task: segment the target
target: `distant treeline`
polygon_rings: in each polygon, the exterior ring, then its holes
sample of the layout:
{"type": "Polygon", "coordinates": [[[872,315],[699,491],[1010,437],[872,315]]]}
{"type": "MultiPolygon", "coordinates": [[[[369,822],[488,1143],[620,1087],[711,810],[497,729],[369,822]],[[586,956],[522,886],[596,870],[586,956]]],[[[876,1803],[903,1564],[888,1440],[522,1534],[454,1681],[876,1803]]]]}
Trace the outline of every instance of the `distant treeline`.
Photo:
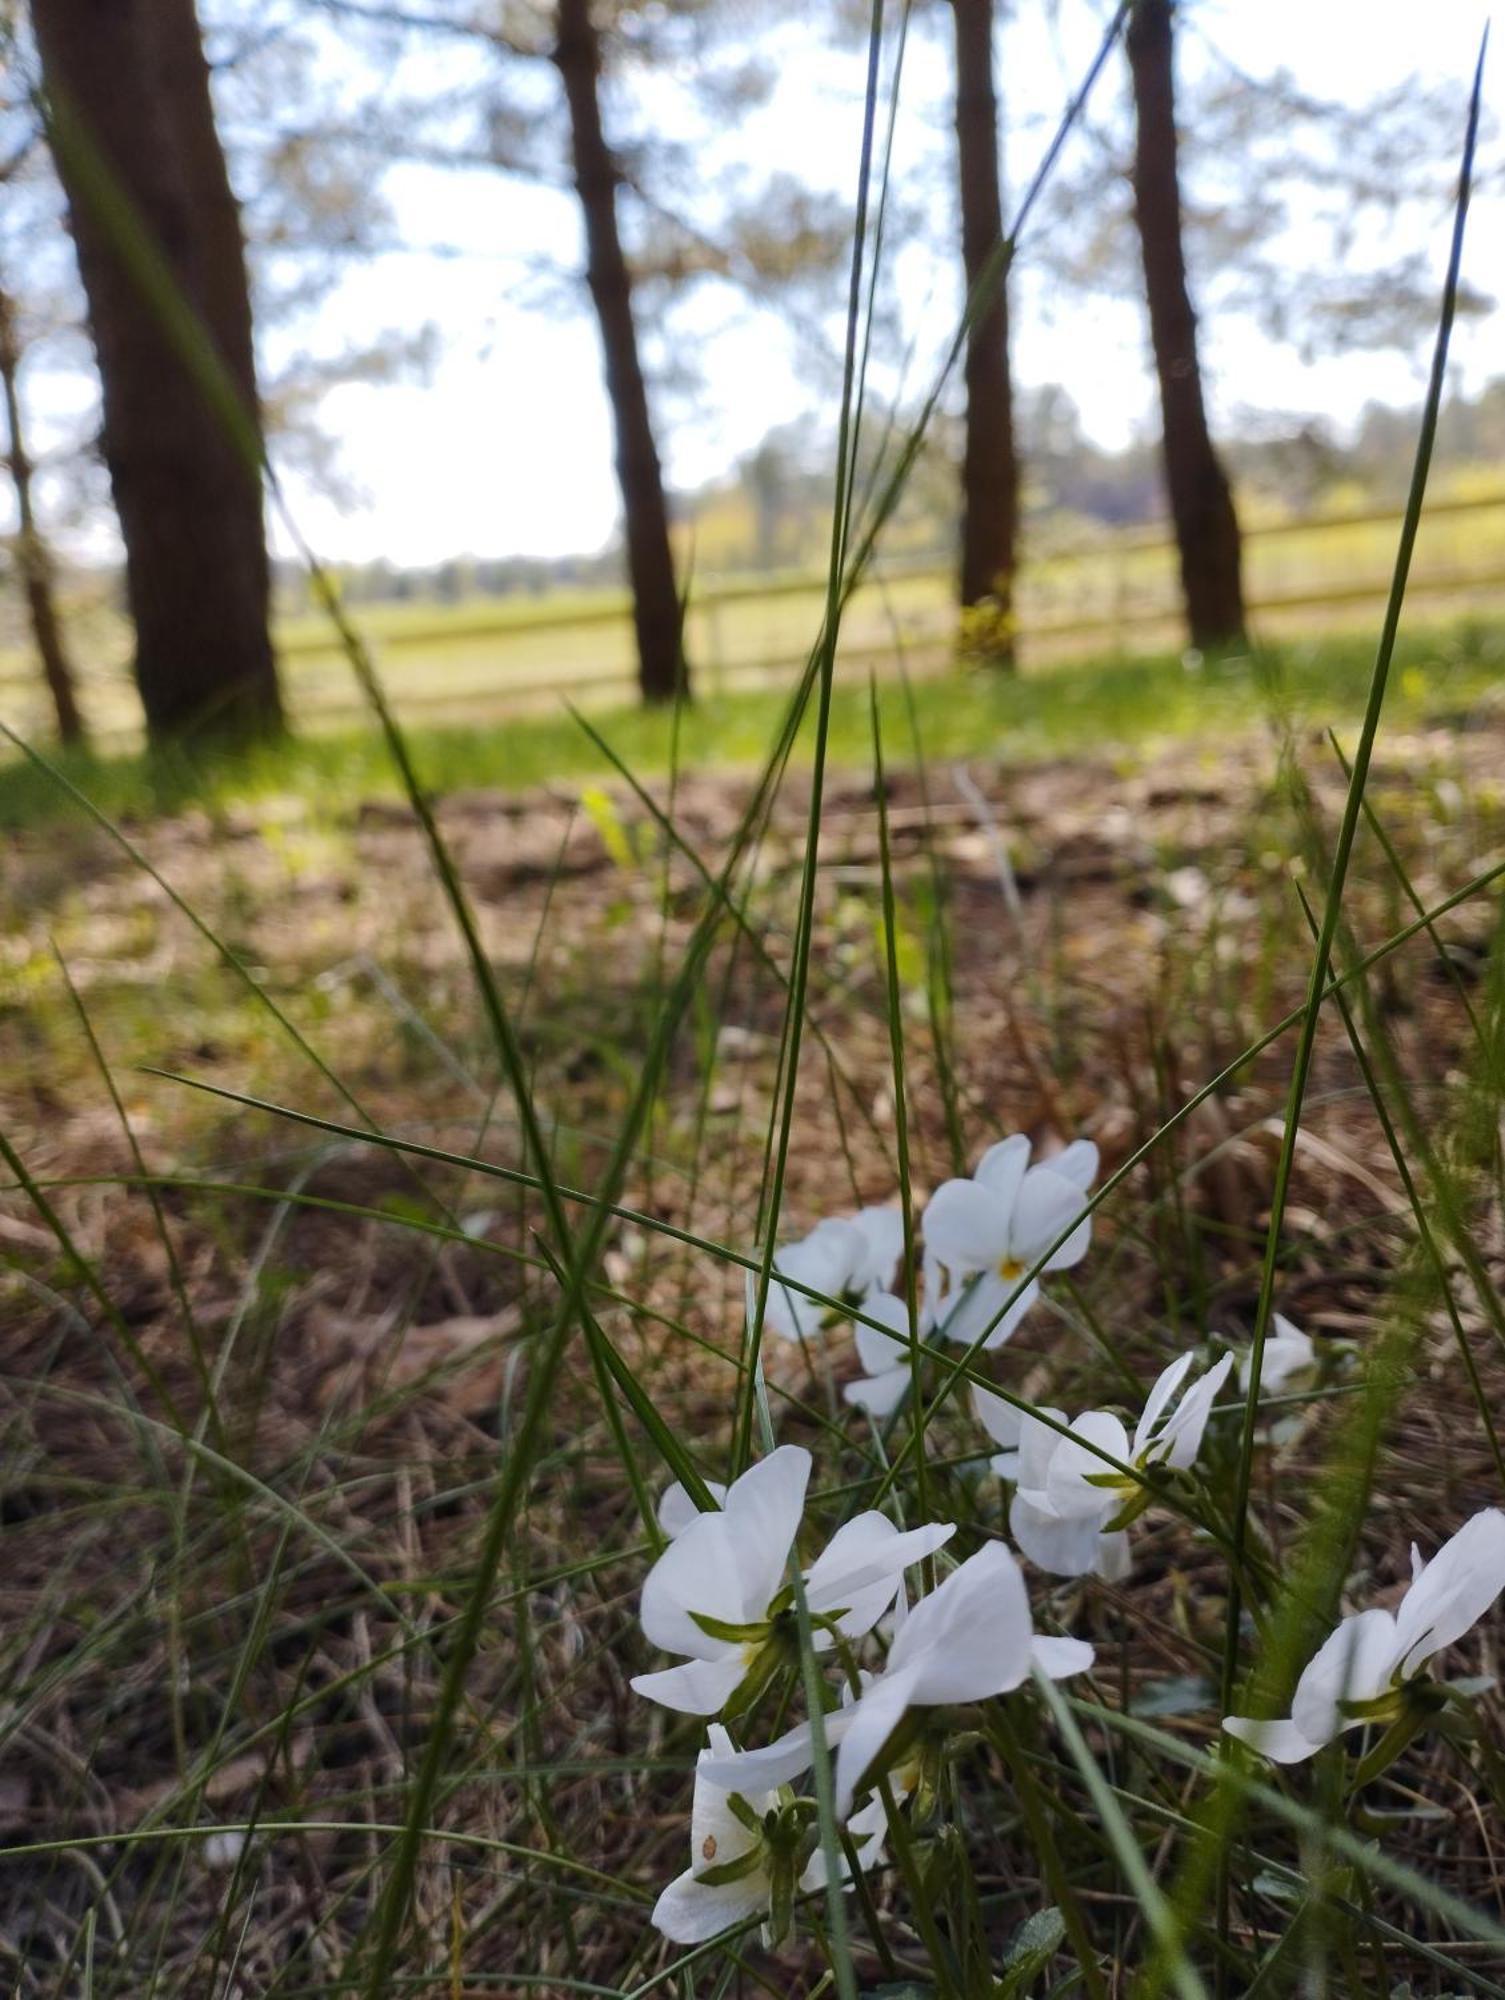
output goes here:
{"type": "MultiPolygon", "coordinates": [[[[679,535],[699,574],[756,575],[808,568],[821,562],[829,529],[832,442],[802,425],[776,428],[726,478],[678,497],[679,535]]],[[[1347,439],[1321,418],[1269,421],[1229,432],[1223,447],[1242,499],[1269,512],[1299,516],[1345,502],[1381,504],[1404,496],[1415,446],[1417,410],[1371,403],[1347,439]]],[[[1048,385],[1018,397],[1024,509],[1036,545],[1088,536],[1094,530],[1150,525],[1167,517],[1158,438],[1152,435],[1114,452],[1084,434],[1076,407],[1064,390],[1048,385]]],[[[617,541],[598,553],[549,558],[457,556],[430,566],[402,566],[385,559],[339,568],[348,601],[453,603],[479,597],[541,596],[560,591],[627,587],[625,553],[617,541]]],[[[957,537],[955,438],[938,431],[934,447],[913,478],[888,544],[913,556],[949,554],[957,537]]],[[[1505,465],[1505,376],[1473,396],[1453,395],[1442,409],[1435,459],[1438,469],[1505,465]]],[[[278,573],[279,593],[288,606],[302,604],[303,575],[289,566],[278,573]]]]}

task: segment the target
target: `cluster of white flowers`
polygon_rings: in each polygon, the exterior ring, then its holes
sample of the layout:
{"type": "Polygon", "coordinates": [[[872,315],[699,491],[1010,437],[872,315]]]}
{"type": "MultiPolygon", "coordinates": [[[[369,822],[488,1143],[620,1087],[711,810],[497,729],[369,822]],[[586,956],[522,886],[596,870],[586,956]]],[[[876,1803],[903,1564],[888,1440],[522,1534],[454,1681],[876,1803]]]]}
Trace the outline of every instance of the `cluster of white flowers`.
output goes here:
{"type": "MultiPolygon", "coordinates": [[[[1011,1549],[994,1539],[944,1574],[955,1524],[933,1521],[904,1531],[877,1511],[849,1517],[805,1568],[797,1552],[812,1459],[805,1449],[784,1445],[726,1486],[710,1484],[704,1513],[679,1484],[665,1493],[658,1518],[669,1543],[644,1582],[640,1614],[646,1638],[680,1663],[633,1679],[635,1691],[669,1708],[713,1719],[695,1771],[690,1867],[660,1895],[652,1920],[669,1939],[690,1946],[758,1916],[773,1937],[787,1931],[796,1896],[827,1886],[815,1799],[798,1788],[817,1760],[815,1717],[754,1748],[734,1741],[766,1694],[786,1701],[801,1681],[803,1631],[824,1669],[819,1730],[834,1759],[834,1814],[845,1830],[843,1875],[884,1861],[891,1813],[908,1800],[933,1801],[953,1711],[1018,1689],[1034,1672],[1057,1680],[1089,1669],[1094,1649],[1076,1638],[1037,1634],[1023,1574],[1011,1549]],[[907,1572],[924,1564],[925,1592],[912,1604],[907,1572]]],[[[1039,1299],[1041,1276],[1077,1265],[1090,1248],[1089,1193],[1099,1167],[1097,1148],[1082,1139],[1035,1165],[1028,1140],[1018,1134],[988,1149],[972,1179],[951,1179],[936,1190],[921,1215],[923,1288],[915,1311],[891,1290],[904,1247],[903,1216],[892,1206],[827,1220],[775,1255],[763,1325],[779,1337],[805,1343],[850,1317],[862,1373],[842,1393],[877,1425],[895,1415],[937,1337],[983,1352],[1004,1345],[1039,1299]]],[[[1013,1489],[1006,1519],[1017,1548],[1046,1574],[1123,1581],[1131,1572],[1130,1524],[1196,1465],[1214,1404],[1237,1361],[1228,1351],[1193,1380],[1194,1353],[1172,1360],[1149,1389],[1132,1430],[1108,1408],[1075,1416],[973,1386],[973,1411],[999,1450],[990,1467],[1013,1489]]],[[[1279,1763],[1304,1759],[1345,1730],[1374,1722],[1397,1752],[1449,1697],[1425,1676],[1431,1660],[1465,1633],[1505,1586],[1505,1515],[1493,1509],[1472,1519],[1425,1567],[1413,1549],[1415,1583],[1396,1612],[1375,1609],[1344,1619],[1299,1679],[1289,1720],[1226,1719],[1227,1733],[1279,1763]]],[[[1260,1363],[1262,1395],[1315,1381],[1321,1365],[1311,1338],[1277,1314],[1260,1363]]],[[[1247,1390],[1251,1357],[1236,1357],[1247,1390]]]]}
{"type": "MultiPolygon", "coordinates": [[[[745,1714],[774,1681],[792,1682],[800,1667],[800,1617],[790,1570],[812,1463],[804,1448],[782,1445],[723,1490],[718,1508],[685,1520],[686,1497],[678,1486],[667,1493],[660,1516],[673,1539],[646,1578],[640,1612],[645,1633],[658,1647],[685,1656],[684,1664],[634,1678],[635,1691],[674,1709],[719,1718],[697,1765],[690,1869],[663,1891],[653,1921],[673,1941],[690,1945],[756,1913],[770,1916],[781,1929],[795,1892],[824,1886],[822,1855],[811,1849],[815,1804],[791,1789],[814,1762],[814,1725],[808,1720],[762,1748],[737,1750],[724,1724],[745,1714]]],[[[835,1752],[835,1806],[866,1869],[882,1858],[886,1827],[883,1796],[854,1811],[857,1794],[892,1773],[894,1793],[904,1797],[920,1785],[922,1757],[905,1722],[911,1711],[977,1703],[1021,1685],[1035,1665],[1054,1678],[1080,1672],[1092,1664],[1092,1647],[1071,1639],[1036,1636],[1020,1566],[1003,1545],[989,1542],[909,1609],[904,1572],[948,1543],[955,1526],[936,1522],[903,1533],[879,1513],[865,1512],[848,1519],[801,1575],[800,1589],[816,1652],[833,1655],[846,1674],[845,1700],[822,1717],[825,1739],[835,1752]],[[858,1670],[856,1646],[893,1611],[893,1640],[879,1672],[858,1670]]]]}
{"type": "Polygon", "coordinates": [[[1263,1721],[1237,1716],[1225,1718],[1223,1729],[1276,1763],[1303,1762],[1348,1729],[1381,1724],[1397,1748],[1437,1712],[1446,1694],[1426,1675],[1431,1660],[1470,1631],[1505,1588],[1505,1511],[1487,1508],[1471,1518],[1426,1563],[1412,1544],[1412,1583],[1394,1611],[1376,1607],[1343,1619],[1309,1663],[1295,1687],[1290,1719],[1263,1721]]]}

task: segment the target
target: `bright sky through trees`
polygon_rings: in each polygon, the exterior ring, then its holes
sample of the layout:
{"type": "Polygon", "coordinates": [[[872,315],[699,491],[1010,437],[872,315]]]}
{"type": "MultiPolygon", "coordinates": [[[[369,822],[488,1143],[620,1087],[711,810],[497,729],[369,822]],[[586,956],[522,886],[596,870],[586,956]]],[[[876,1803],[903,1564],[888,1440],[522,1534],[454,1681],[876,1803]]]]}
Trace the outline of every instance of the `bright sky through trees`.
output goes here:
{"type": "MultiPolygon", "coordinates": [[[[461,169],[398,165],[387,183],[400,248],[350,269],[311,327],[318,349],[334,354],[380,329],[413,331],[432,321],[443,339],[427,379],[336,388],[322,407],[347,490],[338,502],[291,480],[298,517],[317,548],[332,558],[422,564],[463,553],[552,555],[597,549],[612,534],[618,505],[596,330],[571,272],[580,266],[578,209],[569,190],[505,178],[489,167],[461,169]]],[[[641,301],[667,476],[681,490],[721,475],[774,425],[798,418],[820,427],[837,406],[837,378],[781,315],[718,283],[679,303],[661,328],[641,301]]],[[[1357,103],[1408,80],[1449,85],[1461,123],[1486,0],[1260,0],[1198,0],[1187,12],[1179,59],[1191,78],[1218,55],[1255,77],[1283,66],[1312,94],[1357,103]]],[[[942,19],[922,15],[909,45],[895,187],[921,224],[892,265],[888,340],[874,379],[881,393],[924,382],[955,321],[960,291],[951,161],[948,40],[942,19]]],[[[850,199],[858,150],[864,53],[790,20],[759,33],[759,53],[777,61],[778,86],[762,107],[692,140],[707,178],[761,180],[773,166],[850,199]]],[[[1012,336],[1019,387],[1060,382],[1099,442],[1118,445],[1155,422],[1143,308],[1137,297],[1087,300],[1061,290],[1027,254],[1017,280],[1012,336]]],[[[1215,418],[1246,410],[1324,413],[1343,424],[1370,398],[1407,403],[1419,394],[1425,351],[1302,359],[1230,314],[1206,314],[1203,332],[1215,418]]],[[[1000,66],[1011,182],[1022,186],[1101,33],[1103,6],[1064,0],[1057,7],[1021,6],[1003,37],[1000,66]]],[[[638,72],[606,105],[617,139],[659,127],[687,140],[682,79],[638,72]]],[[[1493,132],[1485,145],[1467,266],[1484,292],[1505,264],[1505,200],[1496,190],[1505,153],[1493,132]]],[[[1458,327],[1455,374],[1472,388],[1505,367],[1497,313],[1458,327]]],[[[407,59],[434,80],[473,81],[494,58],[452,41],[407,59]]],[[[1434,249],[1439,283],[1448,232],[1444,207],[1414,206],[1402,226],[1434,249]]],[[[1094,115],[1101,130],[1113,130],[1125,97],[1119,59],[1103,80],[1094,115]]],[[[76,404],[76,387],[38,380],[32,390],[45,412],[76,404]]],[[[311,336],[308,322],[263,335],[272,360],[311,336]]],[[[1298,224],[1290,240],[1294,258],[1313,253],[1298,224]]],[[[837,303],[833,295],[827,346],[838,348],[837,303]]],[[[1378,250],[1359,240],[1356,263],[1378,250]]]]}

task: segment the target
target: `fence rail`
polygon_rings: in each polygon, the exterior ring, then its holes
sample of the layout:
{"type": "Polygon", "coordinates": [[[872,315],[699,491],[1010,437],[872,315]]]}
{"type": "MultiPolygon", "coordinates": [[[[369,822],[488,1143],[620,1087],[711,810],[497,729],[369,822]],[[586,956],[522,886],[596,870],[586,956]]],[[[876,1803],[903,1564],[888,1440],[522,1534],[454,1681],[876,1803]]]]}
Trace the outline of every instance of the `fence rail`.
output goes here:
{"type": "MultiPolygon", "coordinates": [[[[355,607],[372,639],[397,712],[413,721],[440,723],[524,713],[556,705],[562,694],[595,705],[632,694],[631,626],[626,595],[606,592],[563,605],[469,602],[443,614],[384,605],[355,607]]],[[[1135,529],[1041,552],[1021,570],[1017,588],[1020,646],[1026,665],[1176,644],[1181,631],[1175,550],[1162,531],[1135,529]]],[[[1391,508],[1254,525],[1244,535],[1248,603],[1255,628],[1276,634],[1353,622],[1382,605],[1401,517],[1391,508]]],[[[780,684],[798,672],[824,609],[824,578],[787,574],[703,583],[688,603],[687,648],[701,688],[709,693],[780,684]]],[[[955,628],[951,568],[927,562],[886,564],[853,593],[844,627],[842,659],[855,670],[936,672],[951,660],[955,628]]],[[[1428,610],[1505,611],[1505,494],[1504,490],[1477,497],[1438,500],[1426,510],[1409,590],[1428,610]]],[[[359,716],[359,701],[334,637],[309,618],[283,623],[278,640],[294,719],[312,726],[333,726],[359,716]]],[[[139,733],[139,711],[126,667],[127,628],[117,616],[95,614],[74,624],[75,651],[87,662],[81,693],[97,740],[126,742],[139,733]]],[[[45,728],[44,699],[33,661],[20,649],[0,658],[0,706],[19,727],[45,728]]]]}

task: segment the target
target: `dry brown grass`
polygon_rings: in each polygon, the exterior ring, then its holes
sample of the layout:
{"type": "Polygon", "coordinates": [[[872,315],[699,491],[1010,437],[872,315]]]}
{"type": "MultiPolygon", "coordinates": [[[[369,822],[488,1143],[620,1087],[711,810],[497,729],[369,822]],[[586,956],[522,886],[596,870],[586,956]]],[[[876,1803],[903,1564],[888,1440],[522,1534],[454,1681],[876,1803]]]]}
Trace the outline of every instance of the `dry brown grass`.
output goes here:
{"type": "MultiPolygon", "coordinates": [[[[5,863],[12,910],[0,1052],[5,1128],[113,1304],[113,1325],[18,1190],[0,1200],[3,1285],[0,1661],[0,1972],[20,1994],[355,1993],[362,1946],[478,1539],[552,1287],[532,1257],[533,1206],[511,1185],[316,1134],[140,1074],[139,1061],[350,1120],[155,891],[92,836],[26,834],[5,863]],[[155,1173],[201,1353],[217,1392],[208,1406],[168,1256],[46,947],[56,936],[155,1173]],[[259,1824],[237,1864],[197,1839],[124,1838],[150,1829],[259,1824]],[[451,1217],[470,1233],[446,1240],[412,1227],[451,1217]]],[[[932,859],[945,895],[952,954],[949,1042],[967,1154],[1007,1129],[1096,1136],[1112,1169],[1301,993],[1307,950],[1288,892],[1296,835],[1264,752],[1245,744],[1122,767],[1090,759],[1017,771],[976,768],[1014,850],[1023,910],[1017,932],[1002,902],[989,835],[943,771],[893,784],[918,1192],[952,1170],[943,1077],[923,1000],[932,859]]],[[[632,1617],[645,1543],[585,1354],[571,1354],[487,1629],[422,1869],[403,1993],[628,1991],[661,1961],[645,1901],[681,1864],[692,1735],[626,1688],[646,1657],[632,1617]]],[[[383,1131],[518,1165],[457,947],[407,812],[380,806],[351,821],[175,819],[138,830],[146,851],[285,1005],[383,1131]]],[[[452,798],[442,818],[523,1029],[565,1181],[591,1186],[634,1072],[664,959],[673,964],[700,904],[694,875],[676,863],[665,886],[638,814],[618,808],[643,864],[626,869],[570,796],[452,798]]],[[[1179,1339],[1248,1333],[1285,1070],[1279,1045],[1183,1127],[1113,1199],[1082,1286],[1105,1341],[1141,1377],[1179,1339]]],[[[1411,1219],[1337,1022],[1323,1037],[1286,1236],[1280,1303],[1312,1331],[1355,1349],[1261,1459],[1257,1490],[1278,1563],[1308,1516],[1325,1449],[1409,1253],[1411,1219]]],[[[811,1021],[784,1212],[786,1230],[895,1187],[885,994],[873,937],[880,865],[872,794],[854,783],[832,797],[811,1021]]],[[[728,937],[679,1049],[627,1201],[657,1220],[739,1248],[751,1240],[783,1004],[779,982],[728,937]]],[[[1132,1589],[1063,1584],[1041,1596],[1098,1645],[1105,1697],[1157,1704],[1163,1726],[1206,1743],[1225,1588],[1217,1552],[1162,1512],[1142,1530],[1132,1589]]],[[[732,1379],[742,1277],[635,1225],[614,1235],[599,1303],[604,1325],[683,1439],[714,1470],[732,1379]]],[[[1428,1313],[1357,1569],[1378,1600],[1399,1583],[1410,1538],[1429,1545],[1499,1491],[1441,1309],[1428,1313]]],[[[1502,854],[1499,736],[1436,734],[1390,745],[1370,795],[1431,902],[1502,854]]],[[[1501,1909],[1501,1814],[1484,1765],[1430,1742],[1401,1767],[1388,1850],[1477,1903],[1501,1909]]],[[[1443,1130],[1472,1055],[1466,1019],[1424,938],[1388,965],[1375,990],[1421,1113],[1443,1130]]],[[[991,1772],[974,1805],[982,1891],[998,1939],[1049,1898],[1007,1787],[991,1772]]],[[[864,1442],[793,1349],[768,1356],[785,1436],[819,1445],[825,1484],[871,1476],[864,1442]]],[[[1052,1762],[1066,1859],[1114,1963],[1136,1962],[1141,1916],[1076,1812],[1078,1785],[1052,1762]]],[[[1075,1407],[1105,1379],[1093,1342],[1038,1311],[1008,1351],[1010,1385],[1075,1407]]],[[[756,916],[780,961],[803,820],[794,785],[759,852],[756,916]]],[[[996,1527],[999,1507],[964,1412],[936,1425],[951,1506],[996,1527]]],[[[741,801],[726,783],[684,782],[675,821],[712,864],[741,801]]],[[[813,1991],[815,1961],[796,1948],[774,1961],[750,1949],[730,1991],[813,1991]]],[[[1367,944],[1407,915],[1371,850],[1350,913],[1367,944]]],[[[1446,920],[1461,976],[1476,993],[1495,918],[1484,902],[1446,920]]],[[[1194,1787],[1099,1740],[1120,1781],[1181,1812],[1194,1787]]],[[[1437,1970],[1380,1939],[1364,1969],[1441,1993],[1437,1970]]],[[[1243,1881],[1235,1936],[1279,1925],[1275,1891],[1243,1881]]],[[[1498,1408],[1505,1364],[1479,1314],[1464,1321],[1498,1408]]],[[[1145,1811],[1147,1853],[1169,1867],[1173,1832],[1145,1811]]],[[[1505,1267],[1497,1206],[1479,1222],[1492,1270],[1505,1267]]],[[[884,1886],[900,1966],[913,1962],[900,1901],[884,1886]]],[[[1469,1667],[1494,1671],[1498,1624],[1472,1644],[1469,1667]]],[[[1305,1865],[1289,1835],[1263,1827],[1276,1861],[1305,1865]]],[[[1306,745],[1323,806],[1338,776],[1306,745]]],[[[1460,1964],[1501,1969],[1435,1931],[1460,1964]]]]}

